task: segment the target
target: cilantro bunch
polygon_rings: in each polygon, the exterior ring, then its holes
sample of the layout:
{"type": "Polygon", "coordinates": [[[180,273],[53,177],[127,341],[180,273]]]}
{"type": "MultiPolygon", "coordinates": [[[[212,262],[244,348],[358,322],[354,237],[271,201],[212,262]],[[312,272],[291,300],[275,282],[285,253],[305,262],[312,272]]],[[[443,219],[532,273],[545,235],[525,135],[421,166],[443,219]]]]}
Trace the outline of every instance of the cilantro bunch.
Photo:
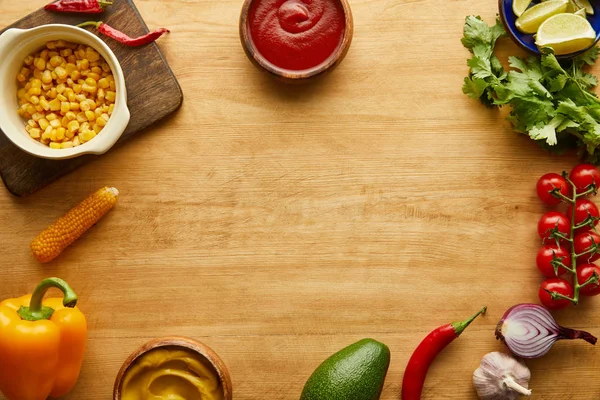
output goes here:
{"type": "Polygon", "coordinates": [[[499,19],[492,28],[478,17],[470,16],[466,19],[462,43],[473,55],[467,62],[470,69],[469,76],[465,78],[463,88],[464,93],[490,107],[509,105],[511,109],[509,119],[515,131],[526,134],[545,148],[556,153],[561,153],[571,148],[580,148],[591,162],[600,163],[600,99],[590,90],[598,84],[596,77],[582,71],[585,65],[594,65],[598,55],[598,48],[594,47],[571,60],[559,62],[549,49],[540,57],[532,56],[526,59],[518,57],[509,57],[510,72],[505,71],[500,61],[493,53],[497,40],[507,34],[499,19]]]}

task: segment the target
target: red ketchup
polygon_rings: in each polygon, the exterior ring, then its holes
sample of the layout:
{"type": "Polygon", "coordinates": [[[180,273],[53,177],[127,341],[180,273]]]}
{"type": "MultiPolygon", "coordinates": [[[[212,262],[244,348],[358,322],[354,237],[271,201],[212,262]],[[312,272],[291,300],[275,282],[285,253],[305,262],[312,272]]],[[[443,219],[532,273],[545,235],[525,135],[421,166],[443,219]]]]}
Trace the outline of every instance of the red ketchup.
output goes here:
{"type": "Polygon", "coordinates": [[[250,6],[248,20],[249,31],[251,39],[257,51],[269,62],[279,68],[296,71],[313,69],[328,61],[342,43],[345,31],[345,15],[343,7],[339,0],[254,0],[250,6]]]}

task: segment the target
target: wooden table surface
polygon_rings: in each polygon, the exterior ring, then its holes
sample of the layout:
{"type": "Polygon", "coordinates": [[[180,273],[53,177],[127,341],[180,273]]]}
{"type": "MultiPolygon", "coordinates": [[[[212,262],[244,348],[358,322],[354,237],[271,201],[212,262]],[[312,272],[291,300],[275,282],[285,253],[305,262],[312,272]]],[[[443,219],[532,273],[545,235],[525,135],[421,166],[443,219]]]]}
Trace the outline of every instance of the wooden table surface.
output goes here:
{"type": "MultiPolygon", "coordinates": [[[[308,375],[329,354],[368,336],[387,343],[393,355],[382,399],[398,399],[404,367],[414,348],[428,332],[439,325],[466,318],[486,304],[490,310],[440,356],[429,374],[423,399],[476,399],[470,378],[485,353],[504,349],[494,338],[494,328],[507,307],[520,302],[537,302],[537,287],[541,280],[534,261],[539,244],[535,224],[545,209],[536,198],[533,185],[541,174],[573,167],[575,157],[550,157],[530,140],[512,132],[502,113],[484,108],[461,93],[468,52],[459,44],[465,15],[478,14],[491,23],[497,11],[495,2],[424,0],[351,0],[355,19],[354,45],[338,70],[316,86],[280,87],[253,67],[241,49],[236,26],[242,0],[148,1],[136,2],[149,27],[168,26],[173,32],[159,42],[186,95],[182,108],[173,118],[24,200],[0,190],[0,249],[2,256],[0,299],[30,292],[42,277],[59,276],[73,284],[89,322],[89,344],[79,384],[67,399],[110,399],[114,378],[124,359],[148,339],[166,335],[187,335],[203,341],[219,353],[231,370],[236,400],[297,400],[308,375]],[[29,242],[36,234],[88,194],[106,184],[122,191],[118,207],[74,246],[50,265],[40,265],[30,255],[29,242]]],[[[600,349],[576,342],[558,344],[546,358],[527,363],[532,368],[534,400],[597,399],[600,395],[600,349]]],[[[594,298],[576,309],[555,313],[560,323],[600,334],[600,301],[594,298]]],[[[0,0],[0,29],[43,5],[45,0],[0,0]]],[[[520,52],[507,40],[500,45],[502,57],[520,52]]]]}

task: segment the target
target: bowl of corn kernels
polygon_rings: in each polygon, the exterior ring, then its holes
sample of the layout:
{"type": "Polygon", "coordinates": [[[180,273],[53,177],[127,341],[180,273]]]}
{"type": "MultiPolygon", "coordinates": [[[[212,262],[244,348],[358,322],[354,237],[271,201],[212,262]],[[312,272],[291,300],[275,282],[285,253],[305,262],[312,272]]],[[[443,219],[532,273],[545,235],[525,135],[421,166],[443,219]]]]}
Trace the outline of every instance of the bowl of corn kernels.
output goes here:
{"type": "Polygon", "coordinates": [[[129,123],[130,115],[127,105],[127,94],[123,72],[115,55],[105,43],[96,36],[85,30],[70,25],[52,24],[26,30],[9,29],[0,36],[0,123],[0,129],[17,147],[32,155],[49,159],[67,159],[86,154],[103,154],[117,142],[129,123]]]}

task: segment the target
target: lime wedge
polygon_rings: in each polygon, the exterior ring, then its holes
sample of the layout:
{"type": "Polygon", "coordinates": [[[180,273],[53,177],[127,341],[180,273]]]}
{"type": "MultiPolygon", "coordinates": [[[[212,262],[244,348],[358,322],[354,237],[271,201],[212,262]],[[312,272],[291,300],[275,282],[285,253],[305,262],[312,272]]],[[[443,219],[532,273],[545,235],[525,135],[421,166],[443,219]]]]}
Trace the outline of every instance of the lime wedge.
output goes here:
{"type": "Polygon", "coordinates": [[[537,4],[527,9],[516,21],[516,26],[519,31],[528,34],[536,33],[541,24],[549,18],[555,15],[565,12],[569,3],[568,0],[548,0],[548,1],[537,4]]]}
{"type": "Polygon", "coordinates": [[[580,9],[574,12],[575,15],[578,15],[584,18],[587,18],[587,14],[585,9],[581,8],[583,9],[580,9]]]}
{"type": "Polygon", "coordinates": [[[593,15],[594,14],[594,10],[592,6],[589,1],[590,0],[574,0],[578,7],[581,8],[585,9],[587,14],[593,15]]]}
{"type": "Polygon", "coordinates": [[[514,13],[517,17],[520,17],[527,9],[531,3],[532,0],[513,0],[512,7],[512,9],[514,13]]]}
{"type": "Polygon", "coordinates": [[[539,48],[546,47],[551,47],[554,51],[556,55],[561,55],[568,54],[587,49],[595,43],[596,33],[587,19],[575,14],[563,13],[548,18],[539,28],[536,38],[536,44],[539,48]]]}
{"type": "Polygon", "coordinates": [[[573,0],[569,0],[569,3],[566,12],[573,13],[578,12],[576,11],[580,10],[580,7],[575,4],[573,0]]]}

